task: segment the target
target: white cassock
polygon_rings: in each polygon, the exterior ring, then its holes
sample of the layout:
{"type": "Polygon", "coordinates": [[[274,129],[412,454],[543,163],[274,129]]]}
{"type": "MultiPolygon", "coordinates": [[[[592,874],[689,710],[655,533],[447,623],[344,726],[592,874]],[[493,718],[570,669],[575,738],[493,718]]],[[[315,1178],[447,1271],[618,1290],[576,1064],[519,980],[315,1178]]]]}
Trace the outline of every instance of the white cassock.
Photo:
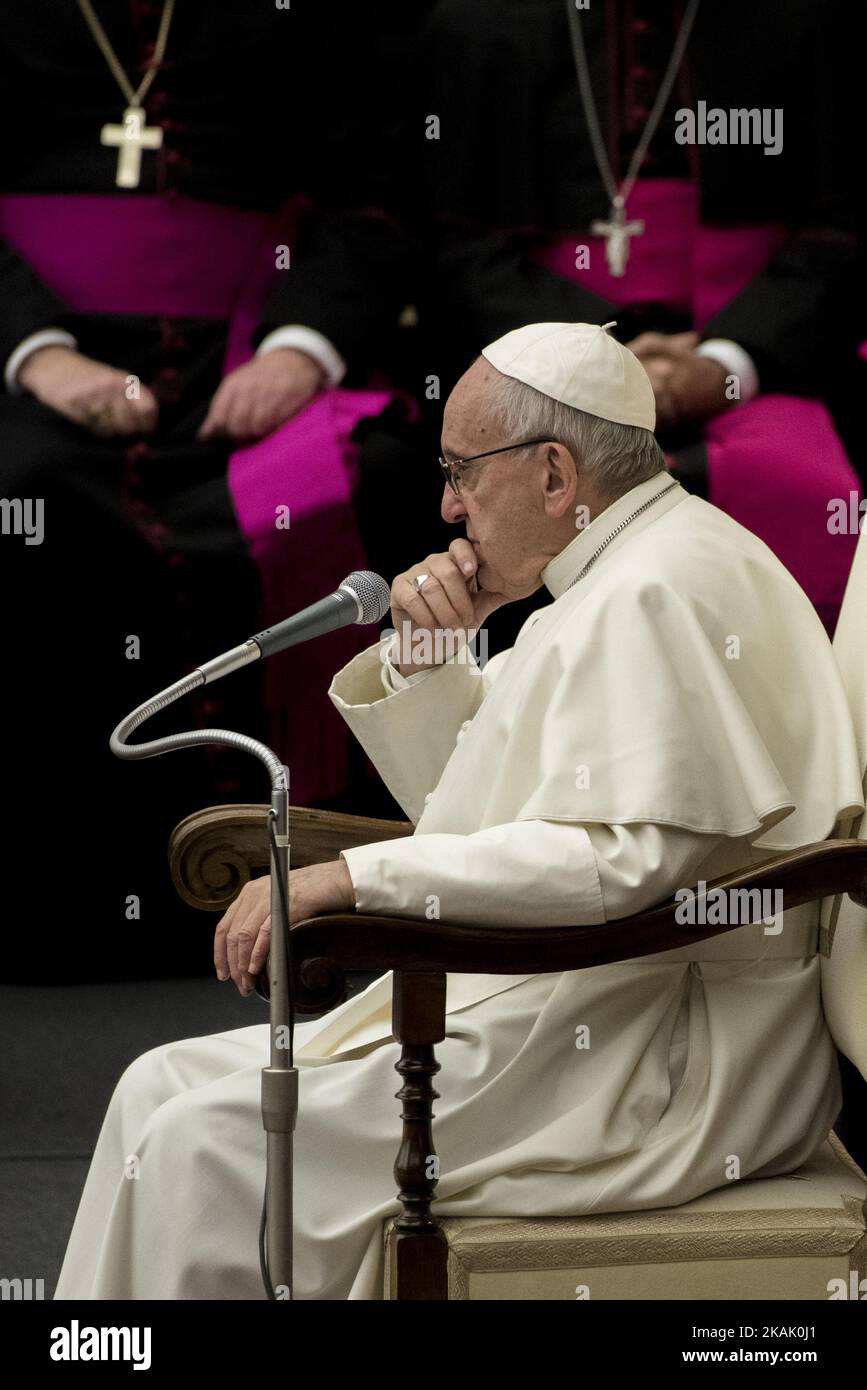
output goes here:
{"type": "MultiPolygon", "coordinates": [[[[579,534],[542,572],[555,601],[529,617],[512,649],[479,668],[459,659],[406,681],[383,663],[377,643],[336,675],[330,696],[417,827],[413,838],[345,851],[360,910],[492,923],[597,924],[645,909],[684,888],[828,835],[838,820],[864,804],[851,719],[828,640],[808,600],[766,546],[725,514],[676,486],[617,533],[582,580],[571,582],[612,530],[672,482],[664,472],[630,491],[579,534]]],[[[676,1205],[734,1179],[793,1170],[825,1139],[842,1103],[836,1055],[821,1009],[815,907],[785,912],[782,931],[751,925],[684,947],[642,959],[590,969],[528,976],[447,975],[447,1037],[438,1045],[434,1134],[441,1167],[435,1210],[442,1215],[576,1214],[676,1205]]],[[[267,1023],[159,1047],[138,1058],[120,1078],[104,1122],[61,1271],[57,1299],[261,1299],[256,1240],[266,1171],[259,1074],[269,1057],[267,1023]]],[[[295,1296],[301,1300],[382,1297],[382,1222],[400,1211],[392,1172],[400,1131],[390,972],[326,1017],[295,1028],[301,1094],[295,1144],[295,1296]]]]}

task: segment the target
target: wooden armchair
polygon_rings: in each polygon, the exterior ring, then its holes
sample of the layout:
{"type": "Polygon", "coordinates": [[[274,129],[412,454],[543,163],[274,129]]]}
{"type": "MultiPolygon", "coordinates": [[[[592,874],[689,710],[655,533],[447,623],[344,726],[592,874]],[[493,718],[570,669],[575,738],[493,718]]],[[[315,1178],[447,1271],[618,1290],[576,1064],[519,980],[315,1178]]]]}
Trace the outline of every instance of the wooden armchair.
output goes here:
{"type": "MultiPolygon", "coordinates": [[[[576,970],[671,950],[684,942],[673,899],[648,912],[600,926],[495,928],[350,913],[311,918],[293,928],[293,952],[298,971],[297,1012],[318,1017],[344,1000],[346,971],[392,972],[393,1037],[399,1044],[403,1130],[393,1169],[403,1213],[386,1225],[385,1297],[398,1299],[497,1298],[569,1298],[588,1266],[623,1272],[609,1281],[610,1297],[769,1297],[768,1292],[748,1292],[751,1276],[757,1289],[773,1288],[773,1297],[817,1297],[803,1291],[832,1271],[846,1280],[853,1267],[865,1275],[867,1180],[838,1143],[800,1171],[802,1194],[787,1176],[733,1184],[738,1195],[711,1193],[681,1207],[601,1217],[437,1219],[431,1209],[437,1181],[425,1175],[434,1146],[432,1126],[437,1043],[445,1037],[446,973],[528,974],[576,970]],[[769,1258],[789,1263],[792,1277],[782,1294],[764,1268],[769,1258]],[[645,1272],[629,1283],[633,1264],[645,1272]],[[813,1273],[804,1281],[805,1260],[813,1273]]],[[[194,907],[223,912],[255,870],[268,868],[267,806],[233,805],[207,809],[186,818],[173,833],[170,849],[171,875],[182,898],[194,907]]],[[[707,884],[707,890],[782,889],[787,908],[844,894],[867,908],[867,841],[852,839],[820,842],[707,884]]],[[[343,848],[412,834],[411,824],[293,808],[289,821],[292,867],[336,859],[343,848]]],[[[732,926],[703,926],[690,933],[692,941],[720,935],[732,926]]]]}

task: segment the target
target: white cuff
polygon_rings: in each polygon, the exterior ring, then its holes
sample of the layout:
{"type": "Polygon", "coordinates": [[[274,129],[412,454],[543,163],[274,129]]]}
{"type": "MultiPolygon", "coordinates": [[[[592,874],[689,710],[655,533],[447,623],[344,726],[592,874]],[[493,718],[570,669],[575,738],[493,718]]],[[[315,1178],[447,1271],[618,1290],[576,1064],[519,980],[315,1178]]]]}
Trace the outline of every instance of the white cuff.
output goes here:
{"type": "Polygon", "coordinates": [[[697,354],[707,357],[720,363],[729,374],[736,376],[739,380],[741,401],[748,401],[759,393],[759,380],[757,370],[751,357],[743,348],[732,340],[713,338],[700,343],[696,350],[697,354]]]}
{"type": "Polygon", "coordinates": [[[347,364],[327,338],[317,331],[300,325],[287,325],[274,330],[265,337],[259,345],[256,353],[257,357],[277,348],[288,347],[305,352],[319,364],[325,373],[328,385],[335,386],[343,379],[347,370],[347,364]]]}
{"type": "Polygon", "coordinates": [[[4,381],[7,391],[13,395],[23,394],[17,380],[18,372],[26,359],[35,351],[43,347],[53,345],[66,346],[77,350],[77,340],[69,333],[58,328],[46,328],[30,335],[16,347],[7,360],[4,371],[4,381]]]}
{"type": "Polygon", "coordinates": [[[382,683],[387,693],[395,693],[416,683],[428,676],[438,668],[434,667],[423,669],[408,677],[404,676],[392,662],[392,655],[395,648],[395,644],[399,639],[399,634],[395,632],[386,650],[381,673],[382,683]]]}

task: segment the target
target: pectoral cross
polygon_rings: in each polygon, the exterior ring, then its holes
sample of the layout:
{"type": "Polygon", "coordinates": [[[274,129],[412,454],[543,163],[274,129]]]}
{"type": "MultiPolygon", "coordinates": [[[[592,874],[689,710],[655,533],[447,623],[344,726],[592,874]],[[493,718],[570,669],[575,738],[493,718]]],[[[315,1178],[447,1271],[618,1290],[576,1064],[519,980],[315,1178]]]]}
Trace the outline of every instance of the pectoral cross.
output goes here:
{"type": "Polygon", "coordinates": [[[124,112],[122,125],[107,124],[102,127],[100,138],[101,145],[119,147],[116,186],[130,188],[138,186],[140,180],[141,154],[142,149],[158,149],[163,143],[163,129],[159,127],[148,127],[145,123],[145,114],[142,107],[130,106],[124,112]]]}
{"type": "Polygon", "coordinates": [[[606,239],[605,254],[610,274],[615,277],[622,277],[625,271],[629,255],[629,237],[644,233],[644,220],[627,221],[624,198],[618,194],[612,201],[609,221],[594,221],[589,230],[596,235],[604,235],[606,239]]]}

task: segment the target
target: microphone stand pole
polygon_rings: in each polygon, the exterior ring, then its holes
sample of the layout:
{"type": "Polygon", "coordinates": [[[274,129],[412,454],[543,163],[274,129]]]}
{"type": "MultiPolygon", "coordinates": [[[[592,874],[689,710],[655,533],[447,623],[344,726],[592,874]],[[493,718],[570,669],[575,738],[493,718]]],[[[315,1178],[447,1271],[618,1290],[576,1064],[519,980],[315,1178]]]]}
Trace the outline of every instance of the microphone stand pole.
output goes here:
{"type": "Polygon", "coordinates": [[[262,652],[253,639],[206,663],[144,703],[119,723],[109,739],[113,753],[124,760],[136,760],[156,756],[179,748],[216,744],[254,755],[264,764],[271,780],[271,815],[275,832],[271,847],[271,913],[272,933],[268,964],[270,991],[270,1064],[262,1070],[262,1115],[266,1138],[266,1221],[268,1244],[266,1265],[270,1296],[293,1298],[293,1139],[298,1107],[298,1073],[291,1056],[290,999],[291,950],[280,887],[281,877],[286,891],[285,910],[289,910],[289,772],[268,746],[246,735],[222,729],[199,730],[170,735],[142,744],[130,745],[126,741],[148,718],[198,687],[260,659],[262,652]]]}
{"type": "Polygon", "coordinates": [[[291,967],[289,949],[283,933],[288,931],[290,849],[289,834],[288,773],[283,767],[284,776],[280,785],[272,785],[271,814],[273,818],[275,834],[271,842],[271,946],[268,959],[270,1023],[270,1065],[262,1070],[262,1118],[267,1137],[266,1176],[266,1225],[268,1236],[267,1267],[272,1288],[277,1296],[293,1297],[293,1139],[298,1107],[298,1073],[289,1054],[290,1028],[289,988],[291,967]],[[285,907],[281,892],[281,880],[286,892],[285,907]]]}

